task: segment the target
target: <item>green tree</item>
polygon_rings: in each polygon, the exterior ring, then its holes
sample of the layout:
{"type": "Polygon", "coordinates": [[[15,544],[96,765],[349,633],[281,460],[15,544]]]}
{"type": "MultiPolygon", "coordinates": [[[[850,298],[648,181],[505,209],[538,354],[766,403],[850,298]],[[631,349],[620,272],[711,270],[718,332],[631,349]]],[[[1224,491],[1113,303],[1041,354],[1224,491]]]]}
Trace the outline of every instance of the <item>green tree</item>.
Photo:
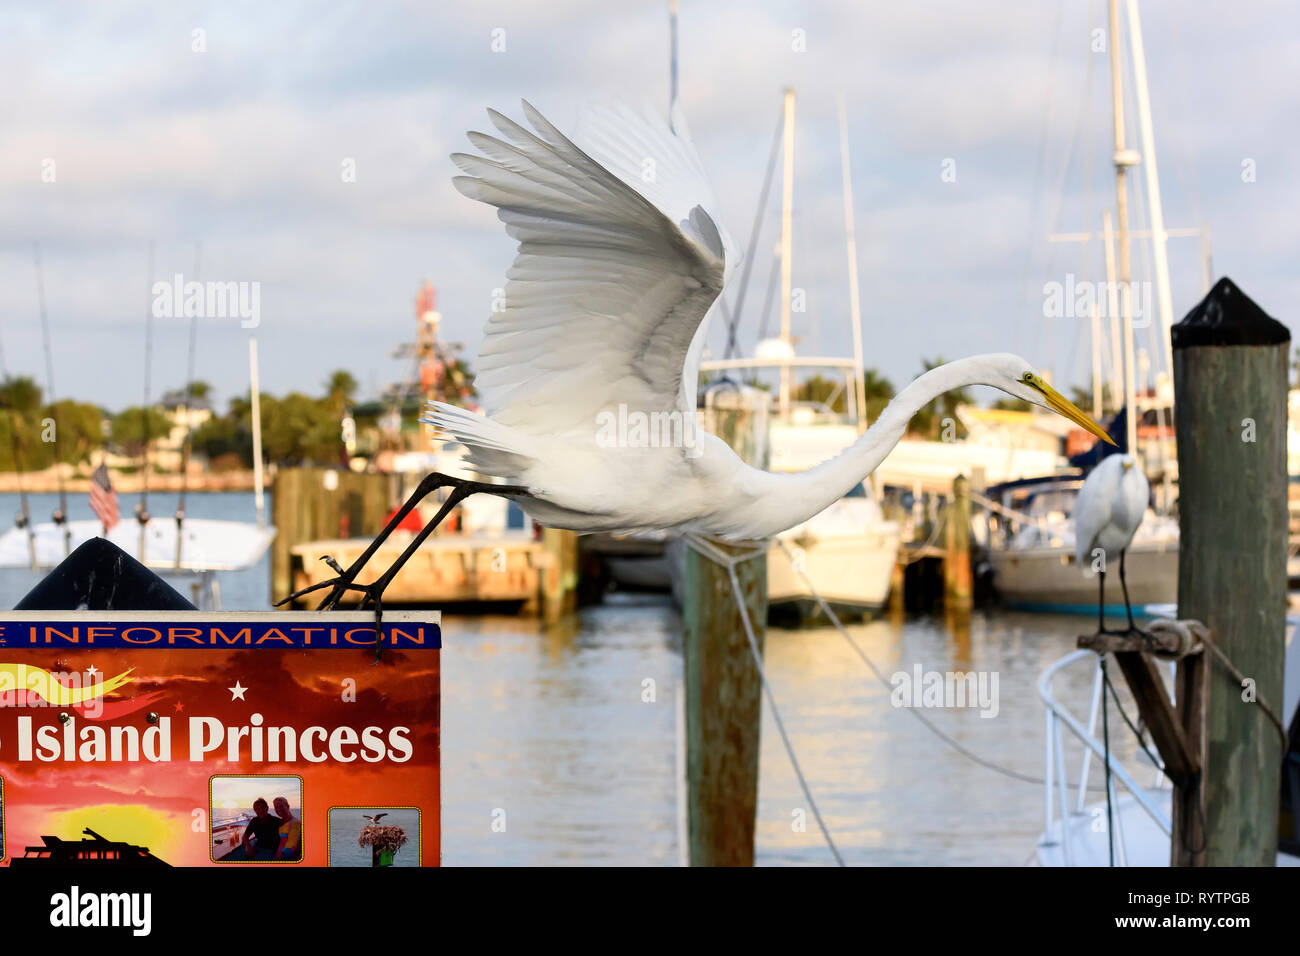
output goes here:
{"type": "Polygon", "coordinates": [[[128,455],[141,455],[146,444],[169,434],[172,426],[168,418],[155,408],[130,407],[114,416],[111,423],[110,436],[113,442],[124,449],[128,455]]]}
{"type": "MultiPolygon", "coordinates": [[[[962,405],[972,404],[972,400],[968,388],[947,391],[933,400],[916,413],[911,422],[911,430],[935,441],[943,436],[943,423],[946,418],[952,420],[956,426],[954,434],[958,437],[964,437],[965,430],[957,419],[957,409],[962,405]]],[[[940,355],[930,360],[923,360],[923,372],[928,372],[944,364],[946,360],[940,355]]]]}
{"type": "Polygon", "coordinates": [[[296,464],[311,462],[332,463],[339,460],[343,448],[340,419],[335,413],[330,399],[317,399],[295,392],[280,398],[265,395],[261,399],[262,436],[264,452],[268,460],[279,463],[296,464]]]}
{"type": "Polygon", "coordinates": [[[210,383],[200,380],[196,380],[187,385],[185,391],[188,397],[192,399],[201,401],[209,399],[213,392],[213,389],[210,383]]]}
{"type": "Polygon", "coordinates": [[[845,383],[825,378],[820,373],[810,377],[796,387],[794,394],[794,401],[821,404],[830,403],[830,410],[837,413],[844,413],[846,409],[845,383]]]}
{"type": "MultiPolygon", "coordinates": [[[[43,418],[52,420],[55,424],[54,435],[55,441],[49,445],[51,459],[75,465],[90,459],[96,450],[102,448],[104,443],[103,422],[106,416],[102,409],[94,405],[69,399],[64,399],[43,409],[43,418]]],[[[43,440],[45,427],[41,428],[43,440]]]]}
{"type": "Polygon", "coordinates": [[[0,461],[6,470],[32,470],[44,467],[53,454],[41,447],[40,429],[42,390],[29,376],[6,377],[0,384],[0,461]]]}
{"type": "Polygon", "coordinates": [[[883,410],[895,396],[895,386],[876,369],[865,369],[864,374],[864,387],[868,422],[873,422],[878,419],[883,410]]]}
{"type": "Polygon", "coordinates": [[[325,384],[326,390],[326,400],[337,417],[341,418],[347,406],[351,404],[358,387],[356,379],[346,370],[335,370],[329,377],[325,384]]]}
{"type": "Polygon", "coordinates": [[[991,407],[994,409],[1013,411],[1030,411],[1033,407],[1030,403],[1022,399],[1014,397],[1005,397],[995,400],[991,407]]]}

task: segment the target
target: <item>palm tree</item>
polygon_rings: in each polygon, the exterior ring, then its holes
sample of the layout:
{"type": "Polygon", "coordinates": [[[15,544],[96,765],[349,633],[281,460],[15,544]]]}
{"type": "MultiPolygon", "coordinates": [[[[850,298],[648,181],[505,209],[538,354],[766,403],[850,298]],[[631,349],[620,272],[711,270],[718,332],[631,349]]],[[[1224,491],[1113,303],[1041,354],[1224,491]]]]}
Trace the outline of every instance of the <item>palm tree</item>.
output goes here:
{"type": "Polygon", "coordinates": [[[351,402],[358,387],[356,379],[346,370],[336,370],[329,377],[325,385],[327,393],[326,398],[334,412],[340,416],[351,402]]]}
{"type": "Polygon", "coordinates": [[[867,422],[874,422],[879,416],[887,404],[892,400],[896,393],[893,384],[876,369],[864,369],[864,387],[867,422]]]}
{"type": "MultiPolygon", "coordinates": [[[[964,388],[946,392],[918,411],[912,421],[916,431],[932,439],[941,438],[940,430],[945,419],[949,419],[958,424],[959,432],[963,431],[957,421],[957,409],[961,406],[973,403],[968,389],[964,388]]],[[[946,359],[938,355],[935,359],[923,360],[923,372],[928,372],[946,363],[946,359]]]]}

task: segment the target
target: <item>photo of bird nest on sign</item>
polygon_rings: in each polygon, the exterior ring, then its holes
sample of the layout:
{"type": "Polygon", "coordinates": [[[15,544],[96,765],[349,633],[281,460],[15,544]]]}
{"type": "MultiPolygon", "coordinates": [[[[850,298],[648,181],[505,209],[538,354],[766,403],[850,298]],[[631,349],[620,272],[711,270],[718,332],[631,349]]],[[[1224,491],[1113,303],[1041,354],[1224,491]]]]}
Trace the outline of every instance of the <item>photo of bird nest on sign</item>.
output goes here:
{"type": "Polygon", "coordinates": [[[347,867],[420,867],[420,810],[412,807],[336,807],[329,810],[329,865],[347,867]]]}

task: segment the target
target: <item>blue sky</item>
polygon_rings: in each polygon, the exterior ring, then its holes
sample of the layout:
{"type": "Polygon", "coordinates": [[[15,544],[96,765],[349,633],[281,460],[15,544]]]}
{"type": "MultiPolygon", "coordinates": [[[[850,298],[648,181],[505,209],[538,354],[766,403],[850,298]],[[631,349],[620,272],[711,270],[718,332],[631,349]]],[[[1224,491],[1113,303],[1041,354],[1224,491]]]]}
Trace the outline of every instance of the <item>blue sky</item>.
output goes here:
{"type": "MultiPolygon", "coordinates": [[[[465,148],[464,130],[486,127],[486,105],[517,115],[521,95],[567,130],[589,95],[664,103],[667,95],[667,4],[557,0],[551,3],[9,3],[0,13],[0,232],[0,337],[8,370],[44,379],[31,242],[42,241],[58,392],[118,408],[141,401],[148,242],[156,243],[155,279],[192,271],[195,241],[202,242],[201,278],[261,283],[263,389],[317,391],[332,368],[351,369],[368,394],[406,372],[388,353],[413,335],[413,296],[425,276],[437,284],[447,337],[465,343],[470,357],[514,249],[491,210],[456,193],[448,153],[465,148]],[[356,160],[356,182],[342,182],[343,160],[356,160]],[[492,51],[493,30],[504,29],[505,52],[492,51]],[[41,182],[45,160],[55,160],[55,182],[41,182]],[[194,52],[194,30],[202,30],[207,52],[194,52]]],[[[1043,319],[1042,283],[1098,271],[1101,250],[1047,245],[1046,232],[1098,228],[1102,206],[1112,201],[1108,57],[1090,51],[1093,30],[1106,25],[1102,0],[1011,0],[978,4],[941,0],[889,4],[681,2],[681,96],[731,233],[746,243],[784,86],[799,90],[794,285],[807,291],[808,312],[794,317],[801,352],[847,353],[850,341],[835,97],[847,98],[867,359],[901,386],[926,356],[1016,350],[1069,384],[1088,378],[1087,332],[1076,319],[1043,319]],[[942,181],[944,160],[955,161],[956,181],[942,181]],[[806,51],[792,50],[792,30],[806,35],[806,51]]],[[[1226,5],[1144,2],[1142,18],[1167,226],[1211,225],[1215,275],[1229,275],[1274,316],[1290,324],[1300,297],[1300,182],[1297,178],[1300,14],[1288,0],[1226,5]],[[1255,182],[1242,182],[1245,160],[1253,162],[1255,182]]],[[[220,404],[247,388],[247,335],[235,319],[201,321],[196,375],[217,385],[220,404]]],[[[153,395],[184,380],[187,322],[156,321],[153,395]]],[[[1199,243],[1170,240],[1175,319],[1193,305],[1201,290],[1199,243]]],[[[773,202],[765,219],[740,339],[752,343],[779,223],[773,202]]],[[[1135,274],[1142,279],[1147,254],[1134,247],[1135,274]]]]}

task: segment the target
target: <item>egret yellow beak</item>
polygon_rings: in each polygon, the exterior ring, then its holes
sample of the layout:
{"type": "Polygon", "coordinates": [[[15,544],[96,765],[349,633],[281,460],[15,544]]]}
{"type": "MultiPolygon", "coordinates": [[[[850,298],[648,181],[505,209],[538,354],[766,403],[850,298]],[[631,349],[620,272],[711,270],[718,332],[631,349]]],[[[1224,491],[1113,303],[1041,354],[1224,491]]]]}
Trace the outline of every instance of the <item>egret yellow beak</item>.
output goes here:
{"type": "Polygon", "coordinates": [[[1101,426],[1048,384],[1040,380],[1029,383],[1043,394],[1048,405],[1052,410],[1108,443],[1112,445],[1116,444],[1101,426]]]}

